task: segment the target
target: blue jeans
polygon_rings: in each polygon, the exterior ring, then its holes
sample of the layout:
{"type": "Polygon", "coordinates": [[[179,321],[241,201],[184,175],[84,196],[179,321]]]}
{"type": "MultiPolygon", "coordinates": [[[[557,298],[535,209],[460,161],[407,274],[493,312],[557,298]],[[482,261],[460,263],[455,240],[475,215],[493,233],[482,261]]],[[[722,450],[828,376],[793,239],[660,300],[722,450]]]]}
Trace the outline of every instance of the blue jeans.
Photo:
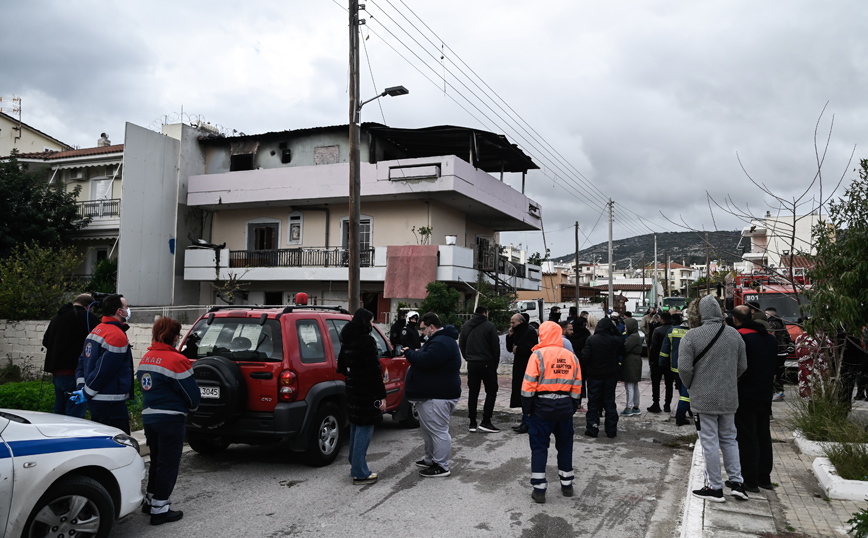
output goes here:
{"type": "Polygon", "coordinates": [[[549,421],[530,415],[526,419],[529,429],[529,440],[531,451],[531,483],[535,489],[546,490],[547,482],[545,472],[551,435],[554,434],[557,453],[558,473],[561,486],[567,487],[572,485],[573,476],[573,467],[572,462],[574,430],[572,417],[561,421],[549,421]]]}
{"type": "Polygon", "coordinates": [[[599,416],[601,409],[605,409],[605,430],[608,436],[613,436],[617,434],[618,413],[615,401],[615,391],[617,384],[617,379],[614,377],[607,379],[587,379],[588,397],[587,411],[586,418],[587,430],[595,434],[599,432],[599,416]]]}
{"type": "Polygon", "coordinates": [[[86,403],[76,404],[70,401],[70,393],[76,389],[76,380],[75,375],[53,375],[53,381],[55,392],[54,414],[64,415],[81,418],[84,418],[87,408],[86,403]]]}
{"type": "Polygon", "coordinates": [[[359,426],[350,423],[350,429],[349,452],[348,459],[351,465],[351,471],[350,475],[352,478],[361,479],[367,478],[371,473],[366,461],[366,453],[372,438],[374,427],[373,425],[359,426]]]}

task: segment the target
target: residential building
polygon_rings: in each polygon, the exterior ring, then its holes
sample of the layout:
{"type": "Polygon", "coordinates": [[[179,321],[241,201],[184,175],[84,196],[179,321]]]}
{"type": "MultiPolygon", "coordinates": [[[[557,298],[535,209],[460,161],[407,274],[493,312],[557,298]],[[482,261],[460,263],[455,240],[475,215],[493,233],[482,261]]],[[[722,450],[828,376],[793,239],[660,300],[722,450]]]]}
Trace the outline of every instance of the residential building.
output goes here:
{"type": "MultiPolygon", "coordinates": [[[[383,322],[399,303],[418,304],[425,295],[425,286],[432,281],[446,282],[463,293],[472,293],[479,278],[499,287],[540,290],[540,267],[527,263],[525,255],[509,251],[505,254],[498,248],[500,232],[541,229],[541,206],[503,181],[504,173],[523,174],[537,167],[529,157],[500,134],[468,128],[445,126],[416,129],[400,129],[367,122],[361,126],[361,302],[383,322]]],[[[185,281],[199,283],[199,303],[213,303],[223,296],[218,287],[239,283],[235,301],[254,304],[289,304],[300,291],[308,294],[311,303],[347,305],[349,155],[348,126],[340,125],[254,135],[201,137],[199,144],[203,158],[202,171],[189,176],[185,204],[202,215],[202,243],[187,247],[183,276],[185,281]]]]}
{"type": "Polygon", "coordinates": [[[74,149],[70,146],[10,115],[0,112],[0,157],[9,156],[14,149],[21,153],[41,153],[49,151],[61,151],[74,149]]]}
{"type": "MultiPolygon", "coordinates": [[[[699,271],[693,268],[674,262],[668,264],[662,263],[657,263],[657,276],[664,288],[664,293],[668,296],[676,295],[686,297],[689,285],[700,277],[699,271]]],[[[646,273],[650,278],[654,278],[654,267],[653,263],[646,268],[646,273]]]]}
{"type": "Polygon", "coordinates": [[[19,162],[27,164],[31,169],[50,168],[49,182],[64,185],[67,192],[78,190],[78,212],[80,217],[91,219],[86,226],[71,236],[72,244],[83,259],[76,272],[82,276],[92,275],[95,264],[106,258],[116,258],[120,224],[120,199],[122,187],[124,145],[112,145],[106,137],[102,137],[96,147],[71,150],[19,154],[19,162]]]}
{"type": "Polygon", "coordinates": [[[743,228],[739,247],[744,249],[742,259],[750,263],[743,272],[750,272],[760,270],[776,270],[789,264],[788,257],[800,254],[811,254],[815,252],[812,240],[812,228],[817,224],[819,217],[815,214],[810,214],[797,216],[791,215],[772,217],[771,212],[767,212],[765,218],[752,220],[750,225],[743,228]]]}

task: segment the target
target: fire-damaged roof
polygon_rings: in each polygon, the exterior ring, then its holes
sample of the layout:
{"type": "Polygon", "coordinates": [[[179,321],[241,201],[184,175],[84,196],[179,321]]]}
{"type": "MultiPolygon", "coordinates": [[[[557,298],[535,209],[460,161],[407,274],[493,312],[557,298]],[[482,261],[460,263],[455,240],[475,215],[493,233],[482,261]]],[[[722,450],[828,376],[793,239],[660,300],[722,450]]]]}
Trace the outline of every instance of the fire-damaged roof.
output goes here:
{"type": "MultiPolygon", "coordinates": [[[[420,158],[444,155],[454,155],[471,163],[476,167],[489,173],[506,172],[522,172],[540,168],[516,145],[511,143],[504,135],[482,130],[448,125],[428,127],[416,129],[408,128],[395,128],[372,122],[361,123],[361,131],[371,134],[375,146],[378,141],[394,147],[402,153],[402,158],[420,158]]],[[[329,126],[272,132],[231,137],[203,137],[199,139],[204,143],[219,143],[250,140],[270,140],[282,138],[303,136],[327,132],[349,131],[349,125],[335,125],[329,126]]]]}

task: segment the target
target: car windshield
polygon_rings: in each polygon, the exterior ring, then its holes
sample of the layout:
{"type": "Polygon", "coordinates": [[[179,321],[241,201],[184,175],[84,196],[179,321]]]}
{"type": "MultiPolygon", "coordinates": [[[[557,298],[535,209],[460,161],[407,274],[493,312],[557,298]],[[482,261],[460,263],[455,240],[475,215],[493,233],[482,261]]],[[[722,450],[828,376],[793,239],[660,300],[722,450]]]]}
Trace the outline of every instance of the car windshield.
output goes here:
{"type": "Polygon", "coordinates": [[[206,319],[201,319],[192,330],[185,341],[187,348],[191,348],[189,353],[185,351],[185,355],[191,358],[202,358],[210,356],[220,356],[235,360],[281,361],[283,357],[282,339],[279,321],[268,319],[263,325],[259,318],[221,318],[215,317],[209,326],[206,319]]]}
{"type": "MultiPolygon", "coordinates": [[[[792,294],[774,293],[755,294],[745,295],[745,302],[750,301],[758,301],[761,309],[764,310],[771,307],[775,309],[778,317],[788,322],[794,323],[798,321],[802,316],[800,312],[799,305],[792,294]]],[[[804,306],[808,301],[803,295],[799,298],[804,306]]]]}
{"type": "Polygon", "coordinates": [[[663,299],[663,305],[672,307],[681,308],[685,306],[686,302],[686,298],[680,297],[669,297],[663,299]]]}

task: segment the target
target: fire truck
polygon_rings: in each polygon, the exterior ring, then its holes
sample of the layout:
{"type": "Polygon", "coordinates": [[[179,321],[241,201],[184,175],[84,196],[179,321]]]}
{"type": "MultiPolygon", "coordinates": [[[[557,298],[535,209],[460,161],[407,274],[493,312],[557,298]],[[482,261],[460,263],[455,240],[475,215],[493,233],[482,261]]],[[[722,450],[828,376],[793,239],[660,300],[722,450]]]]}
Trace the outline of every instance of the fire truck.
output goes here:
{"type": "MultiPolygon", "coordinates": [[[[792,284],[778,275],[763,273],[752,273],[748,274],[728,275],[725,281],[725,294],[727,311],[737,306],[751,302],[757,302],[762,311],[770,307],[775,308],[777,314],[786,324],[792,343],[803,331],[800,325],[802,319],[801,306],[805,305],[807,300],[803,294],[797,295],[792,284]]],[[[788,367],[795,367],[795,350],[792,346],[788,351],[787,362],[788,367]]],[[[810,285],[801,280],[795,286],[800,290],[808,289],[810,285]]]]}

